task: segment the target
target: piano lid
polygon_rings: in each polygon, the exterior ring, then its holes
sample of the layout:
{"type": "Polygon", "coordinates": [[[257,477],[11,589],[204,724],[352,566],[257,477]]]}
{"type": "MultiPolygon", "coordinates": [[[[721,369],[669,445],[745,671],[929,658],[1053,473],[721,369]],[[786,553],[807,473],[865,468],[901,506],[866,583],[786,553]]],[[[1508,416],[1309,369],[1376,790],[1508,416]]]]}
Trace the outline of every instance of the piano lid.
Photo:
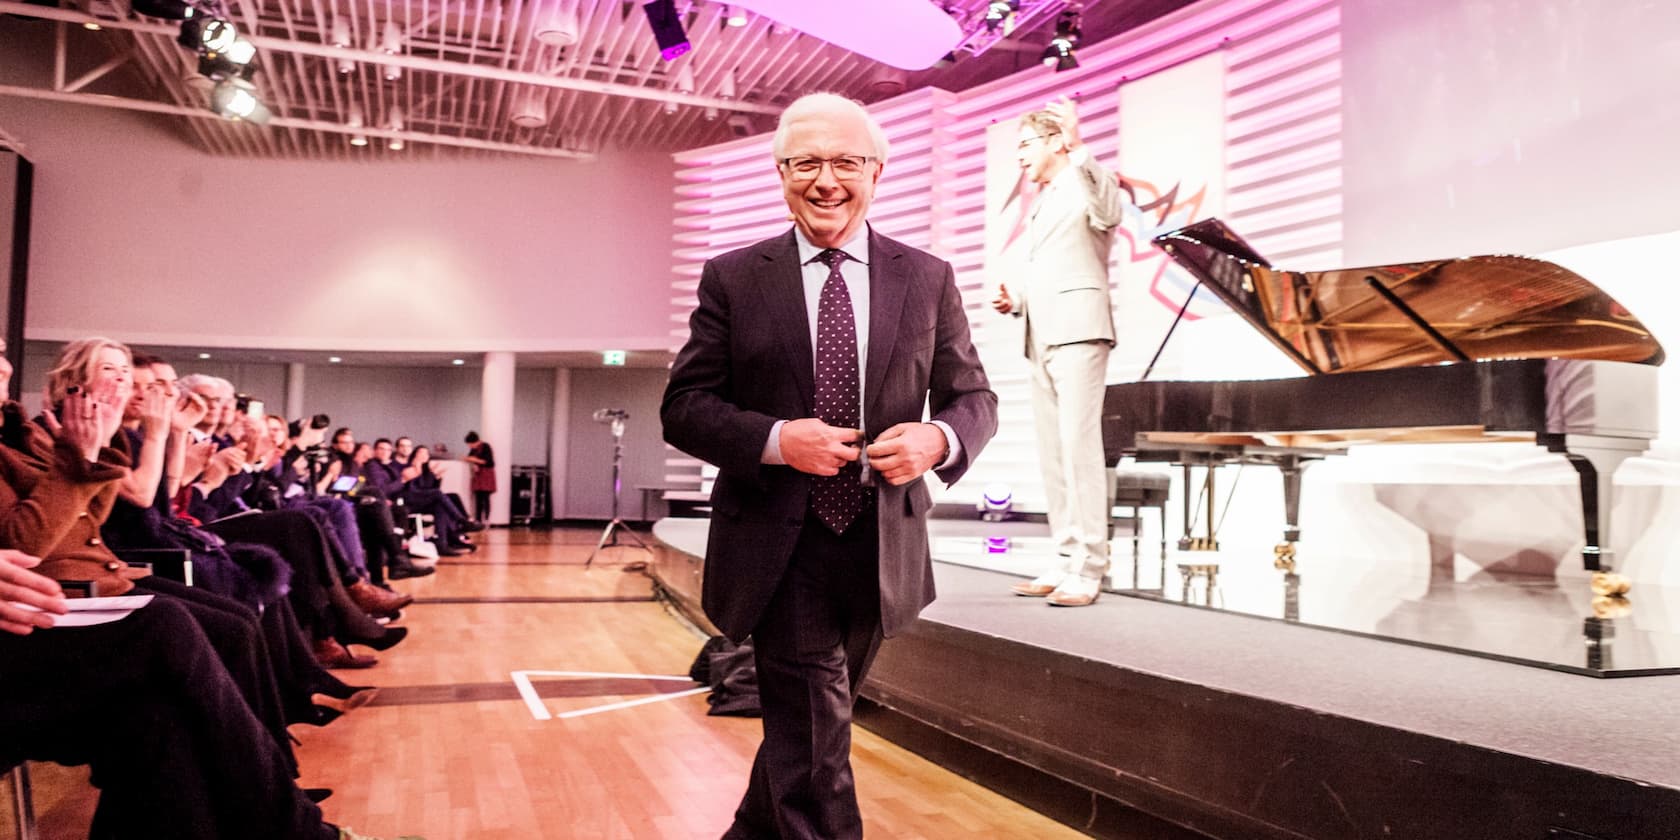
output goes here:
{"type": "Polygon", "coordinates": [[[1661,364],[1665,355],[1658,341],[1632,313],[1586,279],[1554,263],[1520,256],[1486,256],[1317,272],[1294,272],[1273,268],[1223,222],[1210,218],[1155,238],[1159,246],[1311,373],[1333,373],[1491,359],[1562,358],[1661,364]]]}

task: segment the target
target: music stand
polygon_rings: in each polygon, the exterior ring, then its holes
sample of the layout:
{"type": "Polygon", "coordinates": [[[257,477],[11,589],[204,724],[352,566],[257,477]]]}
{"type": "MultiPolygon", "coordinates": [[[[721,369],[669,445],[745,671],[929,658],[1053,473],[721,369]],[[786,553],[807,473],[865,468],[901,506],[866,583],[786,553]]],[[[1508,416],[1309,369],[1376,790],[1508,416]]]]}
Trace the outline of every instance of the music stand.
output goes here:
{"type": "MultiPolygon", "coordinates": [[[[651,548],[620,517],[622,458],[622,437],[628,412],[621,409],[598,409],[593,416],[596,421],[609,424],[614,443],[613,450],[612,485],[612,517],[594,548],[586,560],[585,569],[591,568],[594,557],[606,546],[620,546],[618,535],[621,530],[637,547],[651,552],[651,548]]],[[[645,562],[638,561],[624,566],[627,571],[645,567],[645,562]]]]}

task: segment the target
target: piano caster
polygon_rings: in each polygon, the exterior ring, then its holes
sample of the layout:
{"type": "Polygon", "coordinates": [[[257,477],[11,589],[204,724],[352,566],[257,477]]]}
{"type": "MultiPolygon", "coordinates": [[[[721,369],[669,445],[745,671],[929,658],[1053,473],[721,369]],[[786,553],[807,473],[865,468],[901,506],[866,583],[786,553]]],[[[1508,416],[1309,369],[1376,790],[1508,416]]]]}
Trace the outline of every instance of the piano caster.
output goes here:
{"type": "Polygon", "coordinates": [[[1594,572],[1591,578],[1591,589],[1595,596],[1619,599],[1631,590],[1631,583],[1625,576],[1613,572],[1601,571],[1594,572]]]}
{"type": "Polygon", "coordinates": [[[1217,539],[1209,537],[1181,537],[1178,542],[1178,551],[1219,551],[1219,545],[1217,539]]]}
{"type": "Polygon", "coordinates": [[[1294,573],[1296,569],[1296,544],[1292,542],[1278,543],[1274,548],[1274,568],[1289,573],[1294,573]]]}
{"type": "Polygon", "coordinates": [[[1631,614],[1632,605],[1629,599],[1621,596],[1608,596],[1602,595],[1594,598],[1591,603],[1594,618],[1607,619],[1622,618],[1631,614]]]}

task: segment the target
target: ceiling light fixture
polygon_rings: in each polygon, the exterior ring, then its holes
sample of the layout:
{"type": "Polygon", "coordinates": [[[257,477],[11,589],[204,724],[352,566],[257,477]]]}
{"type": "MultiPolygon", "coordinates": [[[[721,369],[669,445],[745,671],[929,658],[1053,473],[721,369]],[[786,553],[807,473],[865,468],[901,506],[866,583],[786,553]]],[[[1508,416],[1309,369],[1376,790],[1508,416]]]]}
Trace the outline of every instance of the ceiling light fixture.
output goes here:
{"type": "Polygon", "coordinates": [[[340,48],[347,48],[351,46],[352,38],[349,25],[347,19],[342,16],[335,16],[332,21],[330,41],[333,46],[340,48]]]}
{"type": "Polygon", "coordinates": [[[737,95],[736,76],[735,71],[731,69],[722,74],[719,85],[718,92],[719,99],[731,100],[735,99],[737,95]]]}
{"type": "Polygon", "coordinates": [[[510,119],[515,125],[524,128],[537,128],[547,124],[549,120],[545,98],[540,92],[532,91],[522,98],[510,119]]]}
{"type": "Polygon", "coordinates": [[[390,55],[396,55],[402,51],[403,37],[400,27],[394,20],[387,20],[384,24],[380,46],[381,51],[390,55]]]}
{"type": "MultiPolygon", "coordinates": [[[[401,132],[405,130],[404,115],[401,107],[393,105],[388,112],[387,127],[390,131],[401,132]]],[[[387,148],[393,151],[399,151],[405,148],[405,143],[402,137],[393,137],[388,139],[387,148]]]]}
{"type": "Polygon", "coordinates": [[[462,366],[466,363],[464,359],[453,359],[451,364],[455,366],[462,366]]]}
{"type": "Polygon", "coordinates": [[[1077,68],[1079,64],[1075,52],[1081,36],[1080,16],[1078,11],[1070,9],[1062,12],[1055,25],[1055,34],[1040,57],[1043,63],[1059,72],[1077,68]]]}
{"type": "Polygon", "coordinates": [[[691,64],[685,63],[677,69],[675,76],[675,89],[681,94],[693,94],[695,90],[695,82],[691,64]]]}
{"type": "Polygon", "coordinates": [[[747,13],[741,6],[725,4],[724,9],[724,14],[727,25],[731,27],[745,27],[748,22],[747,13]]]}
{"type": "Polygon", "coordinates": [[[579,34],[579,22],[577,12],[572,0],[550,0],[543,12],[539,15],[532,32],[534,39],[541,43],[561,48],[568,47],[577,42],[579,34]]]}
{"type": "MultiPolygon", "coordinates": [[[[366,126],[360,105],[351,104],[347,114],[346,121],[347,126],[354,129],[360,129],[366,126]]],[[[369,143],[368,137],[364,133],[356,132],[351,135],[349,141],[352,146],[359,147],[366,147],[369,143]]]]}
{"type": "Polygon", "coordinates": [[[341,357],[337,356],[328,356],[328,362],[333,364],[337,364],[343,361],[341,357]]]}
{"type": "Polygon", "coordinates": [[[668,62],[689,52],[692,48],[673,0],[650,0],[643,4],[643,9],[661,52],[661,57],[668,62]]]}
{"type": "Polygon", "coordinates": [[[351,59],[345,58],[339,58],[337,61],[337,71],[342,75],[348,75],[354,72],[356,64],[351,59]]]}

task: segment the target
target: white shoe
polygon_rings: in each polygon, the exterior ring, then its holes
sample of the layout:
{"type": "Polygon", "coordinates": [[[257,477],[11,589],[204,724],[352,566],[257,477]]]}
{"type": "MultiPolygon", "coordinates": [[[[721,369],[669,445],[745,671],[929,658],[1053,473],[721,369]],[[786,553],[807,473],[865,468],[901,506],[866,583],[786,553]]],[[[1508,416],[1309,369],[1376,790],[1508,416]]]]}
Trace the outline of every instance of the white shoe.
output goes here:
{"type": "Polygon", "coordinates": [[[1057,588],[1068,577],[1065,572],[1059,570],[1046,573],[1028,582],[1013,584],[1011,588],[1014,594],[1031,597],[1045,597],[1057,588]]]}
{"type": "Polygon", "coordinates": [[[1074,607],[1087,606],[1095,601],[1099,593],[1100,579],[1077,576],[1069,576],[1048,595],[1047,602],[1054,606],[1074,607]]]}

